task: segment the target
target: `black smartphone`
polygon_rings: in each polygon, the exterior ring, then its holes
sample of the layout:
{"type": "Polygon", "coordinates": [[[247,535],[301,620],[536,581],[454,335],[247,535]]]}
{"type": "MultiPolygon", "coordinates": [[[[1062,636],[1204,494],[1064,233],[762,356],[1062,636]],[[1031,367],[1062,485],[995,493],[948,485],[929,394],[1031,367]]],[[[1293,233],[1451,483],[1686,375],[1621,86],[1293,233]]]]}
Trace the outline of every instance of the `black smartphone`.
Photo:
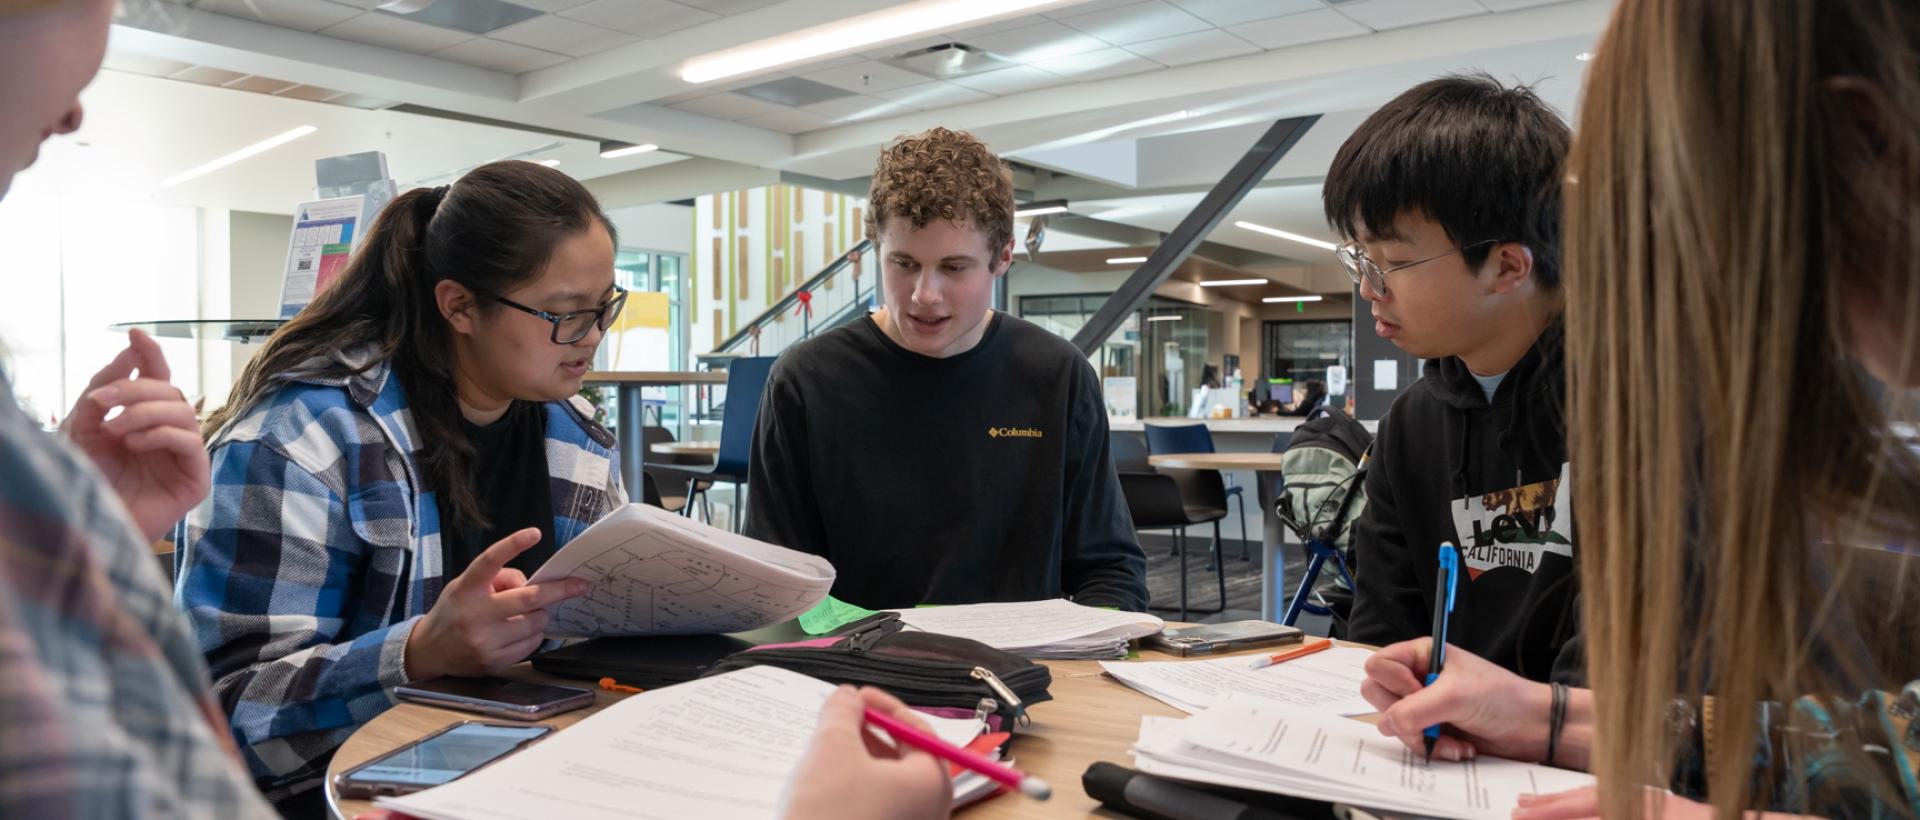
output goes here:
{"type": "Polygon", "coordinates": [[[1302,641],[1304,632],[1298,628],[1257,620],[1244,620],[1234,622],[1177,628],[1169,628],[1145,640],[1148,646],[1181,656],[1209,654],[1302,641]]]}
{"type": "Polygon", "coordinates": [[[395,688],[395,697],[402,700],[516,720],[536,720],[593,704],[596,695],[592,689],[542,684],[494,677],[442,677],[395,688]]]}
{"type": "Polygon", "coordinates": [[[341,773],[335,777],[336,788],[342,797],[356,799],[409,794],[449,782],[516,751],[553,730],[551,726],[502,724],[467,721],[452,725],[385,755],[341,773]]]}

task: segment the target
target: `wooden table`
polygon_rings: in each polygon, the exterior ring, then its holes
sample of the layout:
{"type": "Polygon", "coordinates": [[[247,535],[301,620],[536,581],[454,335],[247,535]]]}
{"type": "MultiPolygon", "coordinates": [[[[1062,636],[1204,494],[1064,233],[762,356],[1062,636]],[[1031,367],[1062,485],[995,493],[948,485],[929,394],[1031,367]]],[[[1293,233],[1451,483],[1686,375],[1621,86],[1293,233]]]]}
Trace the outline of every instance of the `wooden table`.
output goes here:
{"type": "Polygon", "coordinates": [[[1284,561],[1279,551],[1286,545],[1286,538],[1275,511],[1276,498],[1272,487],[1278,482],[1268,480],[1268,474],[1280,474],[1284,453],[1232,453],[1195,453],[1150,455],[1148,465],[1157,468],[1211,470],[1250,470],[1258,473],[1257,496],[1263,525],[1261,615],[1262,620],[1277,621],[1284,610],[1279,593],[1284,590],[1284,561]]]}
{"type": "Polygon", "coordinates": [[[717,455],[720,449],[720,443],[711,441],[674,441],[672,442],[657,442],[649,447],[652,453],[664,455],[699,455],[712,456],[717,455]]]}
{"type": "Polygon", "coordinates": [[[642,449],[643,436],[642,389],[651,386],[700,385],[725,385],[728,375],[723,371],[590,371],[584,378],[584,384],[610,384],[615,386],[620,408],[616,433],[622,462],[622,479],[630,497],[639,498],[646,453],[642,449]]]}
{"type": "MultiPolygon", "coordinates": [[[[1005,794],[959,811],[968,820],[996,818],[1082,818],[1094,815],[1099,803],[1085,794],[1080,775],[1096,760],[1132,766],[1128,749],[1137,738],[1141,716],[1184,717],[1184,713],[1105,676],[1096,661],[1072,661],[1041,661],[1052,670],[1051,700],[1030,707],[1032,725],[1018,733],[1009,748],[1018,768],[1045,779],[1055,789],[1051,801],[1037,802],[1005,794]]],[[[373,808],[369,801],[340,800],[332,783],[336,774],[453,723],[483,717],[411,703],[400,703],[352,734],[330,763],[325,787],[328,806],[336,817],[350,818],[373,808]]],[[[562,729],[628,695],[599,691],[597,705],[558,716],[542,722],[562,729]]],[[[506,674],[511,677],[572,685],[589,684],[542,675],[524,663],[506,674]]],[[[1141,650],[1141,660],[1182,660],[1156,650],[1141,650]]],[[[1232,654],[1257,655],[1272,649],[1256,649],[1232,654]]]]}

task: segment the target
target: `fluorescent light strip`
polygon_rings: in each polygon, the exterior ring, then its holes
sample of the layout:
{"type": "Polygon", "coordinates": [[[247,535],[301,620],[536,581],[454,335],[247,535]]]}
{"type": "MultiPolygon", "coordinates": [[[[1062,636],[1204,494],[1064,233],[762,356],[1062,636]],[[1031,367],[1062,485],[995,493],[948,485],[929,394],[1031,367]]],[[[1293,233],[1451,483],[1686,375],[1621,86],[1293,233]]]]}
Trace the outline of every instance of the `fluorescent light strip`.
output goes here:
{"type": "Polygon", "coordinates": [[[1231,279],[1203,281],[1198,284],[1202,287],[1218,287],[1237,286],[1260,285],[1269,284],[1271,280],[1260,278],[1250,278],[1248,279],[1231,279]]]}
{"type": "Polygon", "coordinates": [[[659,146],[651,143],[647,144],[635,145],[604,151],[599,156],[604,159],[614,159],[658,150],[659,146]]]}
{"type": "Polygon", "coordinates": [[[1287,303],[1310,302],[1322,301],[1323,297],[1319,295],[1308,295],[1305,296],[1268,297],[1262,299],[1262,303],[1287,303]]]}
{"type": "Polygon", "coordinates": [[[538,160],[537,163],[550,168],[556,167],[560,164],[560,160],[556,159],[544,159],[542,160],[538,160]]]}
{"type": "Polygon", "coordinates": [[[1028,217],[1049,214],[1066,212],[1069,209],[1064,205],[1046,205],[1027,209],[1016,209],[1015,214],[1016,217],[1028,217]]]}
{"type": "Polygon", "coordinates": [[[903,40],[925,33],[958,29],[977,21],[1023,12],[1043,6],[1059,5],[1062,0],[921,0],[769,38],[693,58],[684,65],[679,77],[689,83],[703,83],[786,65],[856,51],[875,44],[903,40]]]}
{"type": "Polygon", "coordinates": [[[1147,321],[1179,321],[1184,319],[1184,317],[1176,315],[1171,316],[1153,316],[1147,317],[1147,321]]]}
{"type": "Polygon", "coordinates": [[[1236,227],[1309,245],[1330,251],[1336,250],[1338,246],[1318,239],[1297,234],[1244,221],[1238,221],[1234,223],[1236,227]]]}
{"type": "Polygon", "coordinates": [[[168,178],[160,183],[161,187],[170,187],[199,177],[313,133],[317,130],[314,126],[303,125],[168,178]]]}
{"type": "Polygon", "coordinates": [[[1141,256],[1136,257],[1128,257],[1112,258],[1105,260],[1109,264],[1121,265],[1128,264],[1140,264],[1146,262],[1149,257],[1141,256]]]}

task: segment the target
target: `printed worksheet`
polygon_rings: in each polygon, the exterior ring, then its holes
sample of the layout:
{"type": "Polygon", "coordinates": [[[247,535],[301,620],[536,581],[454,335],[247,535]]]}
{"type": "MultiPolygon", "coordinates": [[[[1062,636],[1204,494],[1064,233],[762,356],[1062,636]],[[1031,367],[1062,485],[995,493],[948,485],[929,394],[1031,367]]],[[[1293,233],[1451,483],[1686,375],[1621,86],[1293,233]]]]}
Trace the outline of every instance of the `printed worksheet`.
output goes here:
{"type": "Polygon", "coordinates": [[[996,648],[1030,657],[1124,657],[1126,641],[1159,633],[1164,627],[1164,621],[1154,615],[1089,607],[1063,599],[1024,602],[1004,602],[928,607],[899,610],[901,621],[911,628],[972,639],[996,648]]]}
{"type": "MultiPolygon", "coordinates": [[[[1365,679],[1364,664],[1372,651],[1350,647],[1337,647],[1262,668],[1253,668],[1255,657],[1246,656],[1194,661],[1102,661],[1105,671],[1124,684],[1189,713],[1201,712],[1236,692],[1343,716],[1366,714],[1376,711],[1360,694],[1360,685],[1365,679]]],[[[1289,647],[1276,647],[1277,652],[1289,647]]]]}
{"type": "Polygon", "coordinates": [[[554,605],[545,635],[556,638],[637,635],[715,634],[757,629],[790,620],[818,604],[832,587],[836,571],[824,558],[749,539],[649,505],[629,504],[601,519],[551,557],[529,581],[535,583],[575,576],[593,584],[588,594],[554,605]]]}

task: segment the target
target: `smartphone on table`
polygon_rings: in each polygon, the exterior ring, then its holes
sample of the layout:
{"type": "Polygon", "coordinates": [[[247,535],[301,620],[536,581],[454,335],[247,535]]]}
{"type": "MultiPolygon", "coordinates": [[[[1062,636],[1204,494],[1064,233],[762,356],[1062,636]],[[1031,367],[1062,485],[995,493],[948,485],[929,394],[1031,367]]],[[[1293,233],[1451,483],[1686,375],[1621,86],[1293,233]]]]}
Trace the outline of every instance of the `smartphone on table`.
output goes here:
{"type": "Polygon", "coordinates": [[[467,721],[454,724],[394,751],[341,773],[335,777],[335,788],[343,798],[360,799],[409,794],[449,782],[516,751],[553,730],[550,726],[467,721]]]}
{"type": "Polygon", "coordinates": [[[1304,633],[1301,629],[1259,620],[1243,620],[1226,623],[1164,629],[1160,634],[1149,637],[1145,642],[1148,646],[1181,656],[1209,654],[1298,642],[1302,640],[1304,633]]]}
{"type": "Polygon", "coordinates": [[[594,704],[595,694],[591,689],[551,685],[493,677],[442,677],[395,688],[395,697],[401,700],[516,720],[533,721],[594,704]]]}

